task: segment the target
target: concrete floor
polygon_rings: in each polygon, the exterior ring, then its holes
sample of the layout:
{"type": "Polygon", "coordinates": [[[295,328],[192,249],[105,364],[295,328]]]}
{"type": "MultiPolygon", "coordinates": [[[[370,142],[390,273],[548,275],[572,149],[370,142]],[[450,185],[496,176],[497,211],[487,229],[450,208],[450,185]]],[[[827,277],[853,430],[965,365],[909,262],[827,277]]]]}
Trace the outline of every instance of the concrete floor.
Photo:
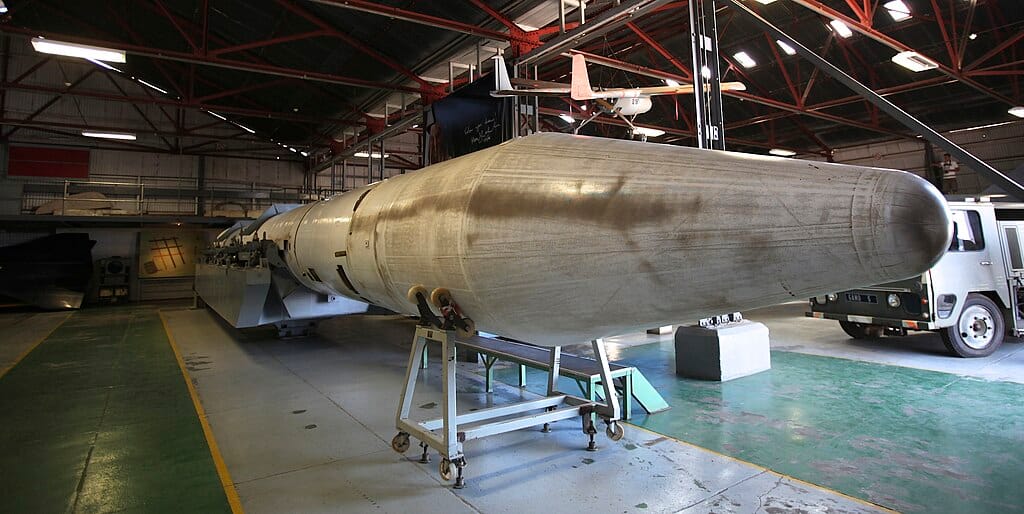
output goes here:
{"type": "Polygon", "coordinates": [[[0,314],[0,326],[4,330],[2,342],[0,346],[0,377],[4,374],[57,327],[71,316],[71,312],[37,312],[33,310],[14,310],[0,314]]]}
{"type": "Polygon", "coordinates": [[[854,360],[936,371],[987,380],[1024,383],[1024,339],[1008,337],[1002,346],[991,356],[971,359],[951,357],[944,346],[938,334],[929,332],[914,332],[902,337],[885,337],[875,340],[854,340],[844,333],[836,321],[803,317],[803,313],[807,310],[807,302],[800,301],[743,313],[746,318],[764,323],[769,327],[772,349],[842,358],[854,360]]]}
{"type": "MultiPolygon", "coordinates": [[[[333,319],[321,325],[319,338],[279,341],[267,330],[235,331],[206,311],[168,310],[163,313],[182,353],[246,512],[583,512],[876,512],[874,506],[632,426],[617,444],[599,435],[600,452],[583,452],[586,440],[574,422],[557,423],[550,435],[528,429],[466,444],[468,487],[457,492],[439,481],[436,454],[428,466],[416,463],[416,446],[404,457],[393,452],[388,445],[395,432],[394,417],[413,324],[404,319],[392,317],[357,317],[333,319]]],[[[460,374],[461,406],[466,409],[517,400],[531,394],[514,387],[501,387],[492,395],[483,394],[479,374],[460,374]]],[[[439,377],[428,372],[415,398],[416,416],[425,419],[439,415],[439,377]]]]}
{"type": "MultiPolygon", "coordinates": [[[[584,452],[586,440],[574,422],[557,423],[550,435],[528,430],[466,443],[468,488],[456,492],[438,478],[436,454],[429,465],[418,464],[416,443],[405,457],[394,453],[388,445],[394,433],[394,412],[405,367],[412,323],[404,318],[387,316],[339,318],[322,323],[319,337],[281,341],[266,329],[234,330],[209,312],[174,307],[160,310],[181,352],[246,512],[556,512],[574,510],[641,512],[876,512],[873,505],[628,424],[625,439],[616,443],[599,434],[600,452],[584,452]]],[[[1024,383],[1024,345],[1012,339],[988,359],[960,359],[947,356],[937,335],[922,334],[871,341],[853,341],[833,322],[803,317],[805,302],[745,312],[746,317],[769,325],[773,349],[951,373],[937,380],[950,384],[967,377],[979,388],[988,380],[1024,383]]],[[[100,308],[70,313],[0,312],[0,390],[13,384],[5,371],[45,338],[40,352],[70,336],[59,331],[47,337],[58,325],[96,324],[107,312],[100,308]]],[[[462,410],[532,397],[531,392],[500,385],[492,395],[484,394],[478,365],[463,364],[459,385],[462,410]]],[[[756,442],[745,451],[743,438],[765,438],[762,433],[730,434],[734,442],[714,440],[715,430],[704,430],[712,439],[679,437],[778,469],[768,454],[772,448],[756,442]]],[[[672,337],[638,334],[608,340],[612,360],[626,359],[658,347],[670,352],[672,337]]],[[[413,415],[424,419],[439,416],[440,381],[435,367],[421,379],[413,415]]],[[[892,506],[922,504],[920,495],[907,504],[881,487],[878,495],[836,485],[852,494],[892,506]]],[[[10,458],[0,463],[4,496],[20,493],[3,474],[36,463],[10,458]]],[[[800,476],[817,484],[849,472],[848,466],[800,476]]],[[[797,449],[784,455],[797,470],[814,457],[797,449]]],[[[3,426],[25,420],[17,411],[0,412],[3,426]]],[[[636,420],[653,428],[672,415],[668,413],[636,420]]],[[[676,410],[680,414],[703,400],[704,391],[676,410]]],[[[1017,421],[1006,426],[1008,439],[1020,438],[1017,421]]],[[[764,399],[776,404],[792,395],[788,390],[764,399]]],[[[784,376],[781,358],[779,372],[748,383],[784,376]]],[[[0,448],[0,453],[17,456],[17,448],[0,448]]],[[[152,316],[155,308],[142,306],[139,314],[152,316]]],[[[586,354],[589,344],[566,350],[586,354]]],[[[168,490],[181,477],[166,476],[168,490]]],[[[35,366],[28,357],[15,368],[35,366]]],[[[97,511],[116,511],[101,502],[97,511]]],[[[948,474],[945,463],[932,471],[948,474]]],[[[733,423],[741,432],[752,427],[733,423]]],[[[742,379],[730,387],[744,389],[742,379]]]]}

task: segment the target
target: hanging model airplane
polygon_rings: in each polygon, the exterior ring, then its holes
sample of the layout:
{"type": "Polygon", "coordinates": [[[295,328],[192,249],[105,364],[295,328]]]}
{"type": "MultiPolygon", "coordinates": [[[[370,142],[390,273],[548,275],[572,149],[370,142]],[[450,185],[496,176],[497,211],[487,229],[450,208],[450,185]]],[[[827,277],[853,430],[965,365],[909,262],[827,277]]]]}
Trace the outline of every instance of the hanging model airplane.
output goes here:
{"type": "MultiPolygon", "coordinates": [[[[623,120],[630,128],[631,132],[636,132],[636,127],[632,124],[635,117],[650,111],[653,105],[651,96],[666,95],[691,94],[695,91],[694,85],[657,86],[633,88],[619,88],[595,89],[591,86],[585,58],[583,54],[572,54],[571,84],[553,82],[535,81],[516,79],[518,83],[529,87],[516,89],[510,80],[505,62],[501,56],[494,56],[496,90],[490,93],[495,97],[526,96],[568,97],[578,101],[594,100],[599,108],[592,115],[577,126],[574,132],[578,132],[583,127],[602,114],[609,114],[623,120]]],[[[742,91],[747,88],[740,82],[726,82],[721,84],[721,91],[742,91]]]]}

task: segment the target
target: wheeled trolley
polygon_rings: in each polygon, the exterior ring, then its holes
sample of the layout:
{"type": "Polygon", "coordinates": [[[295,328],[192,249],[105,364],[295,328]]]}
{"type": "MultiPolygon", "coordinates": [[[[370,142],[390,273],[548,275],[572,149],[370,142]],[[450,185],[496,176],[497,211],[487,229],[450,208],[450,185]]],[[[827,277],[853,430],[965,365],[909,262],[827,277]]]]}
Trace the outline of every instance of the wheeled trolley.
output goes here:
{"type": "Polygon", "coordinates": [[[465,484],[464,469],[466,465],[464,442],[471,440],[541,425],[546,431],[550,423],[576,417],[580,417],[582,430],[590,439],[586,449],[592,451],[597,449],[594,438],[596,434],[595,421],[599,418],[606,423],[606,434],[613,440],[620,440],[624,432],[620,422],[621,412],[603,340],[592,341],[596,360],[601,366],[601,383],[604,390],[604,402],[599,402],[557,391],[561,347],[550,347],[547,395],[541,398],[458,414],[456,396],[456,331],[423,326],[418,326],[415,333],[408,363],[405,382],[396,418],[398,433],[392,441],[392,448],[402,454],[410,448],[412,436],[418,439],[423,450],[420,462],[429,462],[428,451],[433,448],[440,453],[439,472],[443,480],[455,479],[454,488],[462,488],[465,484]],[[419,370],[424,364],[424,351],[428,340],[440,343],[442,350],[442,418],[417,422],[409,418],[419,370]]]}

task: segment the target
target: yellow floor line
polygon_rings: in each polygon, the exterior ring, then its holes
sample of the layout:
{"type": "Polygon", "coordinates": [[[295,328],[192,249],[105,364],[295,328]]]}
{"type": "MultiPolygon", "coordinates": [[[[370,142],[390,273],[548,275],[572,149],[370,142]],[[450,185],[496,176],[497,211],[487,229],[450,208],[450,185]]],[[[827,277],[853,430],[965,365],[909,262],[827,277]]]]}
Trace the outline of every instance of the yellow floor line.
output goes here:
{"type": "Polygon", "coordinates": [[[674,437],[651,430],[641,426],[629,423],[630,426],[654,435],[672,440],[687,446],[703,451],[708,452],[717,456],[767,472],[814,488],[829,492],[848,499],[863,505],[878,509],[888,513],[897,514],[901,512],[847,494],[782,473],[776,471],[769,468],[709,449],[674,437]]]}
{"type": "Polygon", "coordinates": [[[11,364],[0,372],[0,379],[5,375],[26,357],[37,347],[48,338],[71,317],[72,313],[68,313],[63,319],[44,335],[30,345],[17,356],[11,364]]]}
{"type": "Polygon", "coordinates": [[[208,421],[207,416],[196,391],[174,338],[162,311],[158,311],[164,329],[180,369],[182,373],[194,406],[199,419],[224,491],[233,514],[240,514],[244,513],[239,497],[226,465],[222,457],[208,421]]]}

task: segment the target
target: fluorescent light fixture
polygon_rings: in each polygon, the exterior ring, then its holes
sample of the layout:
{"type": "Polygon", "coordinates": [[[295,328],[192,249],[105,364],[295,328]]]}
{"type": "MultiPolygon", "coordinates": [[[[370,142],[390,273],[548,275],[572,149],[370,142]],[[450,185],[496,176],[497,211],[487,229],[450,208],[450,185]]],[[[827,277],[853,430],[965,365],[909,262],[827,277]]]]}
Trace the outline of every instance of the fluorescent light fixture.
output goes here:
{"type": "Polygon", "coordinates": [[[915,72],[919,72],[937,68],[938,64],[931,60],[913,51],[907,51],[899,53],[892,57],[891,61],[915,72]]]}
{"type": "Polygon", "coordinates": [[[101,61],[122,63],[126,63],[125,52],[121,50],[49,40],[41,37],[36,37],[31,40],[32,45],[36,51],[42,53],[97,60],[101,61]]]}
{"type": "Polygon", "coordinates": [[[575,120],[571,115],[562,113],[564,114],[559,114],[558,117],[562,119],[564,121],[571,124],[575,122],[575,120]]]}
{"type": "MultiPolygon", "coordinates": [[[[368,153],[364,151],[354,153],[354,157],[363,158],[371,157],[377,159],[382,158],[381,154],[375,151],[371,153],[368,153]]],[[[390,154],[383,154],[383,158],[388,158],[390,154]]]]}
{"type": "Polygon", "coordinates": [[[288,147],[289,150],[294,153],[298,153],[298,150],[292,147],[288,147]]]}
{"type": "Polygon", "coordinates": [[[665,134],[664,130],[652,128],[638,126],[632,131],[636,134],[643,135],[649,137],[657,137],[661,136],[665,134]]]}
{"type": "Polygon", "coordinates": [[[236,122],[231,123],[251,134],[255,134],[256,133],[254,130],[236,122]]]}
{"type": "Polygon", "coordinates": [[[114,71],[121,73],[125,73],[123,71],[115,67],[101,61],[93,59],[85,59],[96,65],[109,70],[114,71]]]}
{"type": "Polygon", "coordinates": [[[226,117],[223,116],[215,112],[211,111],[205,111],[212,116],[217,118],[223,121],[227,121],[226,117]]]}
{"type": "MultiPolygon", "coordinates": [[[[977,130],[997,127],[1015,123],[1019,123],[1014,121],[1007,121],[1003,122],[995,123],[953,130],[949,131],[951,133],[957,133],[977,130]]],[[[1024,109],[1022,107],[1021,116],[1024,117],[1024,109]]]]}
{"type": "Polygon", "coordinates": [[[777,0],[758,0],[756,1],[762,4],[767,5],[775,2],[777,0]]]}
{"type": "Polygon", "coordinates": [[[108,139],[125,140],[129,140],[133,141],[137,139],[135,134],[131,133],[106,132],[90,131],[82,131],[81,134],[87,137],[108,139]]]}
{"type": "Polygon", "coordinates": [[[781,40],[776,40],[778,46],[788,55],[796,55],[796,50],[792,46],[781,40]]]}
{"type": "Polygon", "coordinates": [[[1011,108],[1007,111],[1007,112],[1012,115],[1017,117],[1024,118],[1024,106],[1016,106],[1011,108]]]}
{"type": "Polygon", "coordinates": [[[782,149],[776,149],[778,148],[769,150],[769,154],[782,157],[790,157],[796,155],[796,152],[790,150],[782,149]]]}
{"type": "Polygon", "coordinates": [[[971,40],[973,40],[977,39],[978,36],[977,33],[972,33],[967,37],[971,40]]]}
{"type": "Polygon", "coordinates": [[[302,151],[298,152],[304,157],[308,157],[308,152],[302,151]]]}
{"type": "Polygon", "coordinates": [[[839,20],[832,20],[828,23],[832,28],[840,37],[845,38],[850,38],[853,34],[852,30],[843,22],[839,20]]]}
{"type": "Polygon", "coordinates": [[[679,82],[676,81],[672,79],[664,79],[665,84],[671,87],[676,87],[680,85],[679,82]]]}
{"type": "Polygon", "coordinates": [[[895,22],[901,21],[911,18],[910,8],[901,0],[892,0],[882,5],[888,12],[895,22]]]}
{"type": "Polygon", "coordinates": [[[587,111],[588,107],[586,104],[581,104],[579,107],[580,110],[583,111],[587,111]]]}
{"type": "Polygon", "coordinates": [[[410,127],[413,129],[419,128],[419,124],[415,124],[410,127]]]}
{"type": "MultiPolygon", "coordinates": [[[[755,60],[748,54],[744,51],[741,51],[734,54],[733,56],[743,67],[747,68],[751,68],[757,65],[755,60]]],[[[703,69],[702,74],[703,76],[703,69]]]]}
{"type": "Polygon", "coordinates": [[[165,90],[153,84],[141,79],[137,79],[139,83],[140,83],[150,88],[160,92],[164,94],[170,94],[165,90]]]}
{"type": "Polygon", "coordinates": [[[0,14],[5,14],[8,12],[8,8],[2,0],[0,0],[0,14]]]}

